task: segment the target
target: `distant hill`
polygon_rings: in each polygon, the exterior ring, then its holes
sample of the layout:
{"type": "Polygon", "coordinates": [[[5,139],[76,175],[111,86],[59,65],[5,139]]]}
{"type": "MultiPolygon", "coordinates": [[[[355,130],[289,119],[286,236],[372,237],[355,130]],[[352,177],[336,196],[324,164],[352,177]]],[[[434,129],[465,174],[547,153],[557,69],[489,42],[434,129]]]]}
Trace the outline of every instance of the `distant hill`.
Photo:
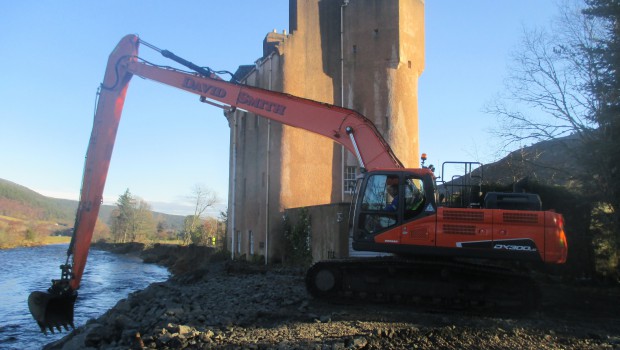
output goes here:
{"type": "Polygon", "coordinates": [[[58,221],[64,223],[68,223],[74,219],[77,202],[68,200],[48,198],[42,195],[25,187],[7,180],[0,179],[0,215],[24,219],[31,219],[45,221],[58,221]]]}
{"type": "MultiPolygon", "coordinates": [[[[53,198],[44,196],[26,187],[4,179],[0,179],[0,215],[10,217],[21,219],[47,221],[53,221],[71,226],[73,225],[78,204],[76,200],[72,200],[53,198]]],[[[162,217],[167,223],[170,228],[180,228],[183,226],[184,216],[173,215],[157,212],[153,212],[154,218],[162,217]]],[[[117,207],[113,205],[102,205],[99,212],[99,219],[103,222],[108,223],[111,212],[117,207]]]]}
{"type": "MultiPolygon", "coordinates": [[[[564,205],[569,205],[570,193],[580,193],[583,182],[584,168],[579,162],[576,155],[580,153],[581,142],[576,136],[568,136],[562,138],[540,142],[513,151],[500,160],[473,169],[470,176],[462,176],[466,167],[461,163],[449,164],[442,168],[438,175],[449,180],[443,183],[442,179],[438,181],[438,192],[450,199],[458,201],[455,205],[467,205],[469,200],[477,202],[481,199],[476,192],[468,192],[475,186],[482,185],[481,189],[483,197],[488,191],[511,192],[528,192],[538,194],[548,208],[558,209],[564,205]]],[[[568,212],[567,208],[563,208],[564,212],[568,212]]]]}
{"type": "Polygon", "coordinates": [[[580,169],[574,153],[580,143],[576,136],[568,136],[559,139],[544,141],[513,151],[501,160],[483,166],[483,174],[484,182],[505,185],[509,185],[524,179],[547,185],[556,185],[572,188],[576,183],[575,179],[580,169]]]}

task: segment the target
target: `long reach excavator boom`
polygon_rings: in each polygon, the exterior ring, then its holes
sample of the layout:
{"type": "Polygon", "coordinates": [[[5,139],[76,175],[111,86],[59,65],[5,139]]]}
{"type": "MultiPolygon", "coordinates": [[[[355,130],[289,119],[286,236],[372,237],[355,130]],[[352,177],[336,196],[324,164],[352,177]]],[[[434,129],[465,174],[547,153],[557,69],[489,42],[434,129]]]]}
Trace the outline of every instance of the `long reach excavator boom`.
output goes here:
{"type": "Polygon", "coordinates": [[[134,75],[159,82],[199,95],[201,101],[228,110],[241,109],[290,126],[297,127],[328,137],[341,144],[358,157],[361,164],[368,169],[379,168],[402,168],[402,165],[371,121],[355,111],[290,95],[222,80],[215,73],[185,60],[166,50],[160,50],[149,44],[145,44],[159,51],[163,55],[198,71],[194,73],[152,65],[140,60],[138,56],[139,45],[143,42],[135,35],[127,35],[118,44],[109,57],[103,82],[100,87],[99,96],[86,158],[79,203],[71,242],[67,254],[67,263],[61,266],[63,270],[61,280],[54,280],[48,293],[34,292],[29,299],[29,309],[43,330],[73,325],[73,306],[84,270],[93,233],[99,210],[117,132],[129,83],[134,75]]]}
{"type": "Polygon", "coordinates": [[[61,278],[53,281],[47,292],[33,291],[28,300],[30,310],[42,331],[73,327],[74,307],[100,206],[114,144],[129,83],[134,75],[178,88],[199,96],[201,101],[221,108],[228,112],[240,109],[294,127],[322,135],[342,145],[358,158],[363,175],[357,185],[351,224],[352,247],[356,250],[391,253],[395,258],[376,260],[334,260],[318,262],[307,271],[306,283],[309,294],[321,298],[380,298],[394,300],[442,299],[451,304],[511,303],[519,308],[534,303],[536,287],[526,277],[486,265],[464,263],[453,259],[527,261],[552,264],[564,263],[568,253],[561,214],[550,211],[541,211],[538,195],[489,193],[483,202],[478,198],[463,207],[451,206],[455,199],[463,200],[474,195],[474,191],[437,192],[433,170],[428,168],[406,169],[372,122],[367,118],[353,110],[277,92],[223,80],[214,72],[140,40],[136,35],[127,35],[119,43],[109,57],[99,97],[88,147],[73,235],[67,253],[66,263],[61,266],[61,278]],[[140,43],[189,68],[191,72],[151,64],[138,57],[140,43]]]}

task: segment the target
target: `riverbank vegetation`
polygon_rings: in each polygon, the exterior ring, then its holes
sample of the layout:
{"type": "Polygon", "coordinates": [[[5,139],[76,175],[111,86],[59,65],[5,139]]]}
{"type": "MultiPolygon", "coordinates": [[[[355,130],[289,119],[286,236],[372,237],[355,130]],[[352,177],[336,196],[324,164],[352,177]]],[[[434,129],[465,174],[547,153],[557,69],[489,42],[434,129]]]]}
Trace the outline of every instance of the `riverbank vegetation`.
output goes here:
{"type": "Polygon", "coordinates": [[[68,243],[70,237],[53,233],[65,230],[68,228],[56,222],[35,220],[29,220],[2,215],[0,215],[0,249],[6,249],[18,247],[52,244],[68,243]]]}
{"type": "MultiPolygon", "coordinates": [[[[146,201],[134,195],[127,189],[118,199],[115,206],[102,206],[93,234],[93,242],[124,243],[136,242],[151,245],[158,243],[179,244],[187,245],[192,244],[223,248],[226,223],[226,216],[223,212],[219,218],[202,217],[204,210],[198,212],[199,215],[177,216],[154,212],[146,201]]],[[[0,249],[7,249],[52,244],[68,243],[73,232],[73,222],[77,205],[77,201],[68,201],[45,197],[22,186],[0,179],[0,249]],[[56,201],[73,203],[55,211],[46,211],[40,207],[48,208],[54,206],[56,201]]],[[[214,201],[209,201],[209,205],[213,205],[214,201]]]]}
{"type": "Polygon", "coordinates": [[[117,200],[116,207],[110,215],[108,230],[99,231],[93,238],[94,241],[101,241],[111,243],[146,243],[179,242],[184,245],[192,244],[197,245],[224,248],[227,220],[226,212],[222,212],[218,218],[208,217],[203,217],[205,211],[217,203],[217,196],[211,191],[196,186],[193,199],[195,204],[195,210],[193,215],[185,216],[182,227],[175,229],[167,225],[165,221],[154,216],[149,204],[134,195],[127,189],[117,200]]]}
{"type": "MultiPolygon", "coordinates": [[[[195,215],[183,216],[154,212],[146,201],[132,194],[128,189],[120,195],[115,205],[102,205],[93,234],[93,243],[98,241],[116,243],[138,242],[150,245],[157,243],[184,244],[195,244],[216,247],[223,247],[226,222],[226,213],[221,214],[219,218],[205,217],[203,212],[218,202],[217,196],[211,191],[196,185],[192,198],[196,206],[195,215]]],[[[74,201],[47,197],[18,184],[0,178],[0,249],[6,249],[51,244],[68,243],[73,232],[73,225],[78,202],[74,201]]]]}

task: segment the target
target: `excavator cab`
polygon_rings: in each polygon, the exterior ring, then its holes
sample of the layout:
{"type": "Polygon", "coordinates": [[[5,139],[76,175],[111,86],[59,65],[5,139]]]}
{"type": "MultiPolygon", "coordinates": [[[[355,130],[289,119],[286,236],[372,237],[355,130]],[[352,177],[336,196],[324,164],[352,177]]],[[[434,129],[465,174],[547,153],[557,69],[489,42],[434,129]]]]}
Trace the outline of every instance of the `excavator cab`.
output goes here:
{"type": "Polygon", "coordinates": [[[381,249],[368,245],[387,243],[400,243],[399,239],[384,238],[400,236],[396,231],[406,223],[425,218],[436,213],[436,204],[434,178],[430,169],[404,169],[406,170],[372,171],[367,173],[361,183],[355,205],[353,228],[354,249],[359,250],[368,250],[381,249]],[[364,245],[359,249],[354,247],[364,245]]]}

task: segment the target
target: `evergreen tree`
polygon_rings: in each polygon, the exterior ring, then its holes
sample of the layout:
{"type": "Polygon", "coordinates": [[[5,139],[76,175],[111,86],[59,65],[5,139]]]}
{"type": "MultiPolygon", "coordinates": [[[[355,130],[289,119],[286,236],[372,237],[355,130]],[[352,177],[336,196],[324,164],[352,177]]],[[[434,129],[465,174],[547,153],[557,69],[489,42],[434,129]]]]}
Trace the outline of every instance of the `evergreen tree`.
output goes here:
{"type": "Polygon", "coordinates": [[[585,49],[593,58],[596,69],[593,73],[596,77],[591,89],[598,102],[592,116],[598,125],[595,136],[590,143],[588,149],[598,154],[592,158],[598,162],[589,164],[594,171],[594,183],[603,187],[605,195],[604,201],[611,207],[607,212],[612,236],[615,236],[616,252],[620,245],[620,131],[620,12],[620,2],[616,0],[586,0],[587,7],[583,12],[595,20],[601,21],[604,29],[604,36],[600,38],[594,46],[585,49]]]}
{"type": "Polygon", "coordinates": [[[128,189],[117,199],[117,208],[111,213],[111,233],[114,241],[119,243],[142,241],[154,238],[156,230],[156,224],[152,214],[151,208],[149,204],[143,200],[132,195],[128,189]]]}
{"type": "Polygon", "coordinates": [[[115,242],[125,243],[132,239],[135,231],[135,200],[129,190],[130,189],[126,189],[125,193],[120,196],[116,203],[118,208],[113,211],[111,220],[112,222],[111,232],[115,242]]]}

